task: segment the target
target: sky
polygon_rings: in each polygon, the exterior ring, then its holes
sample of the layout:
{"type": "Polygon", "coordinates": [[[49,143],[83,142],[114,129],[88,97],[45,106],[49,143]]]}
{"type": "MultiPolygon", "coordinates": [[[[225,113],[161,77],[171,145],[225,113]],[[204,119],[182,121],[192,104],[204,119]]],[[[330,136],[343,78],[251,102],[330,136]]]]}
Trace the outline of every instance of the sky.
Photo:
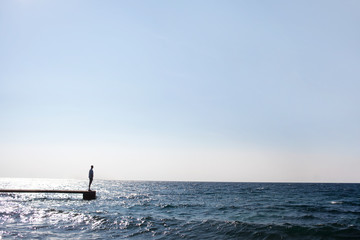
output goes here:
{"type": "Polygon", "coordinates": [[[65,178],[86,179],[90,165],[94,165],[95,179],[185,181],[280,182],[360,182],[360,30],[360,2],[356,0],[274,1],[201,0],[167,1],[158,0],[110,1],[78,0],[74,1],[16,0],[3,0],[0,6],[0,177],[49,178],[65,178]]]}

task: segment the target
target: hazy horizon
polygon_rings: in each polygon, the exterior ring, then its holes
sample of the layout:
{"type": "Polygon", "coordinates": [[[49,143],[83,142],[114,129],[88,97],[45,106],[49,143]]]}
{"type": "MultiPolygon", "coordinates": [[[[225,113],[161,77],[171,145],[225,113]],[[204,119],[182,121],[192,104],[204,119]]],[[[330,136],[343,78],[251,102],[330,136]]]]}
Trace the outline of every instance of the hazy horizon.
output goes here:
{"type": "MultiPolygon", "coordinates": [[[[98,178],[92,183],[93,191],[97,191],[99,185],[95,182],[104,181],[109,181],[132,182],[182,182],[187,183],[185,182],[194,183],[266,183],[273,184],[271,183],[278,184],[360,184],[359,182],[329,182],[313,181],[315,182],[307,181],[246,181],[215,181],[189,180],[153,180],[139,179],[135,180],[127,179],[114,179],[98,178]]],[[[61,178],[39,177],[1,177],[1,179],[5,180],[9,179],[14,180],[22,180],[29,181],[33,180],[37,181],[42,180],[62,180],[77,181],[82,180],[84,183],[84,185],[78,185],[75,187],[81,189],[88,186],[89,180],[85,177],[78,178],[61,178]]]]}
{"type": "Polygon", "coordinates": [[[323,182],[360,183],[360,124],[360,67],[360,33],[357,29],[360,23],[360,2],[356,1],[251,1],[101,1],[72,1],[16,0],[0,2],[0,122],[0,178],[14,177],[37,178],[86,179],[90,165],[94,165],[95,179],[173,181],[250,182],[323,182]]]}

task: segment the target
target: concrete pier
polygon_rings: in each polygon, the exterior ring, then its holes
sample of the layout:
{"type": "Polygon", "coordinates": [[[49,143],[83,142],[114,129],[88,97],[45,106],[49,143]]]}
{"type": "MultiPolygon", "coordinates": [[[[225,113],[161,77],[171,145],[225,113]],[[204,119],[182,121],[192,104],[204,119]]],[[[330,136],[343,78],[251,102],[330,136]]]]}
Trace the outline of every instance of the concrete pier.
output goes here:
{"type": "Polygon", "coordinates": [[[48,190],[30,189],[26,189],[28,190],[22,189],[0,189],[0,192],[15,193],[62,193],[79,194],[83,194],[83,199],[86,200],[91,200],[96,199],[96,191],[87,191],[69,190],[48,190]]]}

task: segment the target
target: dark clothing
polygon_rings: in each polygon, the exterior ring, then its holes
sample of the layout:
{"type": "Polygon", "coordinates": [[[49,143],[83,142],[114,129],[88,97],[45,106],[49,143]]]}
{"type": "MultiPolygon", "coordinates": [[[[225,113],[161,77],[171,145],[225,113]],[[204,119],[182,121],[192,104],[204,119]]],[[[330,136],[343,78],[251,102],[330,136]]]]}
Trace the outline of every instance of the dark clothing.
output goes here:
{"type": "Polygon", "coordinates": [[[90,187],[92,183],[94,175],[92,167],[89,171],[89,186],[88,190],[91,191],[90,187]]]}

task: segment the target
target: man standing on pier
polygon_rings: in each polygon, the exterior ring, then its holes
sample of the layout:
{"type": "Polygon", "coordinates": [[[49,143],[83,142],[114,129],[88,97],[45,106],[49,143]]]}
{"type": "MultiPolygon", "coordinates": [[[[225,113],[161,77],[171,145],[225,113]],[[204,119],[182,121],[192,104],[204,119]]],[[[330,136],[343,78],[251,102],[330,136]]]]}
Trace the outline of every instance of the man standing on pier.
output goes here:
{"type": "Polygon", "coordinates": [[[90,187],[92,183],[94,174],[93,171],[93,165],[91,165],[91,169],[89,171],[89,186],[88,190],[91,191],[90,187]]]}

